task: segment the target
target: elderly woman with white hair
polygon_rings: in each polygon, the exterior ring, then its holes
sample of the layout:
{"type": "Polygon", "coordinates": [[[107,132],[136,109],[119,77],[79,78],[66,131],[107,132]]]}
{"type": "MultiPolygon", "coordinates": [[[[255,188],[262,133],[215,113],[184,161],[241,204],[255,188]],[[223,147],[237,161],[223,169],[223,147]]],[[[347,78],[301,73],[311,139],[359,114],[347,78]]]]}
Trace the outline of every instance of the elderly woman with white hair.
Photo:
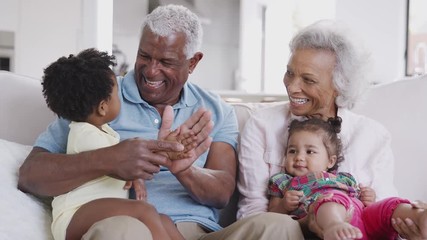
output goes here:
{"type": "MultiPolygon", "coordinates": [[[[398,194],[393,182],[394,159],[391,147],[391,138],[389,133],[380,123],[350,111],[362,95],[368,84],[366,76],[369,56],[360,50],[362,49],[353,42],[353,38],[336,21],[322,20],[303,29],[295,35],[290,44],[291,53],[283,81],[289,97],[289,102],[256,111],[247,122],[241,134],[239,157],[239,171],[238,186],[241,196],[239,202],[238,219],[243,219],[249,216],[276,214],[267,212],[268,208],[267,184],[270,177],[281,170],[284,165],[284,159],[288,136],[288,126],[293,119],[320,118],[325,120],[332,119],[342,119],[340,136],[343,143],[343,153],[346,160],[340,166],[338,171],[349,172],[355,176],[363,187],[374,189],[369,197],[374,201],[398,194]]],[[[293,221],[290,217],[285,215],[283,219],[285,225],[293,221]]]]}

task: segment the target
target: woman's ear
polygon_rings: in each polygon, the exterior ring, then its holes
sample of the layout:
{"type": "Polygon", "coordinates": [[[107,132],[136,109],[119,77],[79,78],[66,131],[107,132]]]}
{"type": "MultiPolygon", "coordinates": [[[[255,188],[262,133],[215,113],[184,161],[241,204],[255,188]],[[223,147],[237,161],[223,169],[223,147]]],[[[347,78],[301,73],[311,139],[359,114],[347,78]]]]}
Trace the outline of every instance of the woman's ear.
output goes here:
{"type": "Polygon", "coordinates": [[[104,100],[102,100],[99,104],[97,109],[97,113],[101,116],[103,117],[107,114],[108,110],[108,105],[106,101],[104,100]]]}
{"type": "Polygon", "coordinates": [[[330,169],[335,165],[337,161],[337,156],[335,155],[333,155],[329,157],[329,160],[327,168],[330,169]]]}

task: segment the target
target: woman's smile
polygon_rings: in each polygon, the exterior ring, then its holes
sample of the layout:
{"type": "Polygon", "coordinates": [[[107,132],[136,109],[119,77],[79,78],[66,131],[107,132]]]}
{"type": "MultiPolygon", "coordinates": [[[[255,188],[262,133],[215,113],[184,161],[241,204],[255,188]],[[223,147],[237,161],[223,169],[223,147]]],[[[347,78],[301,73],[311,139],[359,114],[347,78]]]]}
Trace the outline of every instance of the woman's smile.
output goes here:
{"type": "Polygon", "coordinates": [[[305,98],[299,98],[289,97],[290,102],[296,104],[304,104],[308,102],[309,101],[310,101],[309,99],[305,98]]]}

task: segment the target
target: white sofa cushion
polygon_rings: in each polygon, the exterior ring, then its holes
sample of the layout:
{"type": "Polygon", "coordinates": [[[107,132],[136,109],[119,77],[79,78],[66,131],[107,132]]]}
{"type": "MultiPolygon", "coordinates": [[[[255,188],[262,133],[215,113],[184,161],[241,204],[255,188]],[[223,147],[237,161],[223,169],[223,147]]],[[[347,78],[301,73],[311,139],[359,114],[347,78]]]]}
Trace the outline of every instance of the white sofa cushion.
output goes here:
{"type": "Polygon", "coordinates": [[[2,186],[0,189],[0,239],[35,239],[46,240],[53,239],[50,233],[51,216],[49,206],[43,203],[29,194],[25,194],[17,189],[18,169],[30,151],[32,147],[0,139],[0,179],[2,186]]]}

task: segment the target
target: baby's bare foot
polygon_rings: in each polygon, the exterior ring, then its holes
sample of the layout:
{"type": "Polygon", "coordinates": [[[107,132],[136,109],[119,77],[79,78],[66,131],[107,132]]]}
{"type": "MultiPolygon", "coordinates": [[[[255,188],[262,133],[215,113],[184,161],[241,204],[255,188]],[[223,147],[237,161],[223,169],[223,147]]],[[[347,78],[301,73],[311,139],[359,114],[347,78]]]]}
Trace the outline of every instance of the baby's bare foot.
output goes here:
{"type": "Polygon", "coordinates": [[[341,222],[333,225],[323,231],[323,236],[325,240],[342,240],[359,239],[363,237],[363,235],[361,231],[357,228],[346,222],[341,222]]]}

